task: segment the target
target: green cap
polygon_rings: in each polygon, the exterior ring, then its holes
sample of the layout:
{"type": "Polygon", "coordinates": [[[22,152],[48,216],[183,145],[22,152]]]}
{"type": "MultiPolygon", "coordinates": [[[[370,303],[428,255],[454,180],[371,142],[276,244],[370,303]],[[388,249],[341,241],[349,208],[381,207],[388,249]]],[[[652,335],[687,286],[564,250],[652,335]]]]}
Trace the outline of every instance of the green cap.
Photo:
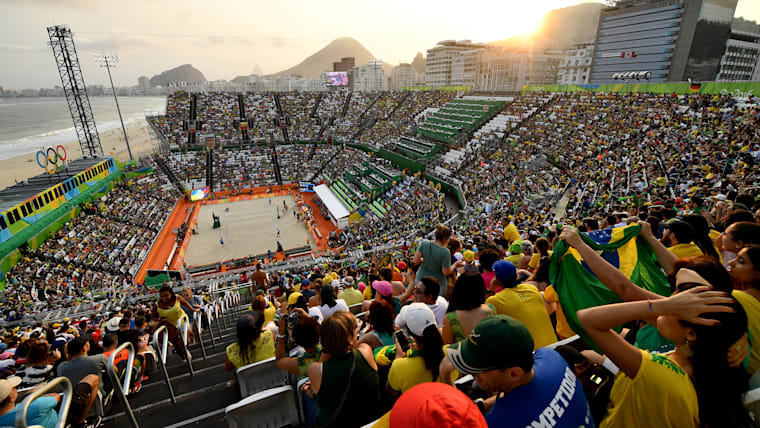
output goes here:
{"type": "Polygon", "coordinates": [[[513,255],[522,253],[522,241],[518,240],[515,240],[511,245],[509,250],[513,255]]]}
{"type": "Polygon", "coordinates": [[[471,374],[487,372],[491,370],[514,367],[528,367],[532,365],[534,344],[533,338],[527,327],[515,319],[505,315],[494,315],[486,317],[480,321],[467,338],[448,347],[446,351],[449,359],[459,372],[471,374]]]}

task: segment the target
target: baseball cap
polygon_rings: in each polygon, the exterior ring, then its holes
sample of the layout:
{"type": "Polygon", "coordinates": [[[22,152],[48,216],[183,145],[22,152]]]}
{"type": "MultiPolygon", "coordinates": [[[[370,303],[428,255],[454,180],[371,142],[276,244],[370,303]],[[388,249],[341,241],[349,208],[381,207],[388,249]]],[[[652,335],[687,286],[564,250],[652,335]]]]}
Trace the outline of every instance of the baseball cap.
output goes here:
{"type": "Polygon", "coordinates": [[[310,282],[309,279],[303,279],[301,282],[301,286],[304,287],[308,286],[309,284],[310,286],[310,282]]]}
{"type": "Polygon", "coordinates": [[[363,293],[366,288],[366,286],[364,282],[360,281],[357,285],[357,289],[363,293]]]}
{"type": "Polygon", "coordinates": [[[341,284],[340,280],[334,278],[330,284],[333,289],[338,289],[341,285],[341,284]]]}
{"type": "Polygon", "coordinates": [[[530,332],[522,323],[506,315],[493,315],[484,318],[479,322],[467,338],[448,347],[446,351],[450,361],[460,372],[469,374],[480,373],[496,369],[532,365],[534,342],[530,332]]]}
{"type": "Polygon", "coordinates": [[[372,284],[372,288],[373,288],[379,293],[382,295],[387,297],[391,295],[392,291],[392,287],[390,283],[386,281],[374,281],[372,284]]]}
{"type": "Polygon", "coordinates": [[[468,262],[472,262],[474,259],[474,252],[470,250],[466,250],[463,254],[464,260],[468,262]]]}
{"type": "Polygon", "coordinates": [[[416,385],[405,392],[395,403],[390,413],[389,424],[390,428],[406,427],[413,428],[434,428],[465,427],[486,428],[487,425],[483,415],[473,401],[463,393],[453,386],[438,382],[427,382],[416,385]]]}
{"type": "Polygon", "coordinates": [[[400,271],[402,271],[406,270],[408,266],[407,265],[404,261],[399,261],[397,266],[400,271]]]}
{"type": "Polygon", "coordinates": [[[353,277],[351,276],[346,276],[343,280],[343,284],[344,284],[349,287],[353,287],[355,283],[355,281],[353,277]]]}
{"type": "Polygon", "coordinates": [[[302,294],[298,292],[294,292],[290,294],[288,298],[288,305],[293,305],[297,303],[298,298],[302,296],[302,294]]]}
{"type": "Polygon", "coordinates": [[[511,254],[521,254],[522,250],[522,241],[518,240],[512,243],[509,250],[511,254]]]}
{"type": "Polygon", "coordinates": [[[687,243],[692,241],[694,237],[694,231],[692,226],[688,223],[682,220],[672,220],[668,222],[661,223],[662,229],[670,229],[671,231],[681,243],[687,243]]]}
{"type": "Polygon", "coordinates": [[[436,325],[435,315],[429,307],[425,304],[420,302],[416,302],[403,307],[396,319],[396,324],[403,327],[405,326],[410,332],[417,336],[423,336],[424,329],[429,325],[436,325]]]}
{"type": "Polygon", "coordinates": [[[17,376],[10,376],[10,377],[0,380],[0,402],[1,402],[8,398],[14,388],[15,388],[21,383],[22,379],[17,376]]]}
{"type": "Polygon", "coordinates": [[[493,264],[492,269],[494,272],[496,277],[503,286],[507,286],[515,282],[516,276],[516,269],[513,263],[509,261],[505,260],[500,260],[493,264]]]}

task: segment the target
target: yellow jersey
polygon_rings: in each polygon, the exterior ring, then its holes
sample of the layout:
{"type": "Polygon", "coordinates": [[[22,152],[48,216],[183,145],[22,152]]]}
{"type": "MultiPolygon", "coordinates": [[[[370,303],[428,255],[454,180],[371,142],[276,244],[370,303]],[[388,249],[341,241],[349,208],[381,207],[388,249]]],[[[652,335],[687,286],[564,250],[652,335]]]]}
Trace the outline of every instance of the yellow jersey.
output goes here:
{"type": "Polygon", "coordinates": [[[668,248],[669,252],[670,251],[679,258],[684,257],[700,256],[704,254],[699,247],[692,242],[690,243],[678,244],[668,248]]]}
{"type": "Polygon", "coordinates": [[[548,345],[557,341],[543,298],[535,286],[523,283],[511,288],[506,288],[487,299],[486,303],[492,304],[498,314],[508,315],[524,324],[532,334],[534,342],[534,350],[548,345]]]}
{"type": "Polygon", "coordinates": [[[251,345],[253,351],[244,355],[241,354],[240,345],[236,342],[229,345],[226,349],[226,355],[229,361],[237,368],[273,357],[275,356],[274,339],[270,330],[263,330],[258,338],[251,345]]]}
{"type": "Polygon", "coordinates": [[[557,303],[556,316],[557,321],[556,328],[556,332],[561,339],[565,339],[575,335],[575,332],[571,329],[560,304],[558,295],[555,289],[550,285],[544,290],[544,299],[549,303],[557,303]]]}
{"type": "Polygon", "coordinates": [[[167,309],[163,309],[157,305],[157,310],[159,317],[166,319],[170,323],[176,327],[178,326],[179,319],[183,318],[187,318],[186,314],[182,309],[180,304],[179,299],[175,299],[175,304],[171,307],[167,309]]]}
{"type": "Polygon", "coordinates": [[[760,367],[760,302],[753,296],[743,291],[738,290],[734,290],[731,295],[739,302],[746,312],[748,319],[748,333],[751,344],[749,365],[748,372],[753,375],[760,367]]]}
{"type": "Polygon", "coordinates": [[[687,373],[675,362],[663,354],[652,354],[642,350],[642,362],[637,374],[632,380],[620,370],[611,391],[607,413],[601,423],[599,428],[631,427],[674,428],[679,427],[699,427],[699,412],[697,394],[687,373]]]}
{"type": "Polygon", "coordinates": [[[509,223],[504,229],[503,234],[505,239],[510,243],[517,240],[521,239],[520,235],[514,223],[509,223]]]}
{"type": "Polygon", "coordinates": [[[432,372],[425,367],[424,359],[420,356],[413,356],[394,360],[390,368],[388,376],[388,384],[390,388],[396,391],[405,392],[409,389],[417,384],[434,381],[432,372]]]}

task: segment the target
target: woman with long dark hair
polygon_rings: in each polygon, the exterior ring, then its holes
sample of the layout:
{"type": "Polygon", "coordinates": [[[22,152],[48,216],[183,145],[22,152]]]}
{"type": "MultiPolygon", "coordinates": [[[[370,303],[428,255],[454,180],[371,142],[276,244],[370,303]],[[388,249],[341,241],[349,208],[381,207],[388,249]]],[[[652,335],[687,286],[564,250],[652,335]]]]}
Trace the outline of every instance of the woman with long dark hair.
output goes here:
{"type": "Polygon", "coordinates": [[[409,339],[410,347],[408,352],[404,352],[397,340],[395,358],[390,368],[387,386],[392,396],[397,396],[414,386],[421,383],[434,381],[438,379],[440,363],[444,356],[443,349],[443,341],[436,325],[435,316],[431,309],[424,303],[412,303],[402,309],[398,317],[403,318],[405,326],[410,335],[409,339]]]}
{"type": "Polygon", "coordinates": [[[444,344],[456,343],[466,338],[479,321],[486,317],[495,313],[495,308],[484,303],[486,299],[484,282],[481,274],[468,272],[459,276],[456,280],[443,325],[441,334],[444,344]]]}
{"type": "Polygon", "coordinates": [[[722,262],[723,262],[722,258],[718,252],[712,240],[709,235],[710,231],[709,223],[705,217],[695,214],[691,214],[684,217],[684,220],[691,225],[694,232],[694,242],[704,255],[713,257],[722,262]]]}
{"type": "Polygon", "coordinates": [[[336,298],[334,289],[331,285],[327,284],[321,287],[319,293],[322,304],[320,307],[323,319],[328,317],[338,310],[348,311],[348,307],[344,300],[336,298]]]}
{"type": "Polygon", "coordinates": [[[264,318],[260,312],[256,311],[252,311],[243,315],[238,319],[236,327],[236,342],[229,345],[226,349],[226,354],[225,369],[229,371],[239,368],[246,365],[270,358],[275,356],[274,340],[270,330],[262,330],[264,318]]]}
{"type": "MultiPolygon", "coordinates": [[[[750,336],[756,341],[760,340],[760,246],[753,245],[742,248],[738,253],[737,257],[729,262],[729,272],[732,278],[742,290],[734,290],[731,295],[742,305],[748,316],[748,327],[750,336]]],[[[755,342],[751,348],[748,372],[754,374],[760,370],[760,346],[755,342]]]]}
{"type": "MultiPolygon", "coordinates": [[[[620,370],[611,392],[608,412],[599,427],[632,426],[703,426],[750,427],[754,425],[742,403],[742,395],[747,389],[749,376],[743,368],[729,366],[726,356],[730,349],[747,331],[747,315],[739,304],[726,293],[715,289],[712,284],[695,270],[681,267],[675,275],[675,294],[663,299],[606,305],[578,311],[578,319],[598,347],[620,370]],[[653,354],[636,348],[614,331],[613,327],[640,319],[646,319],[655,323],[660,334],[677,344],[675,350],[667,354],[653,354]]],[[[705,258],[714,261],[716,268],[723,268],[715,259],[705,258]]]]}

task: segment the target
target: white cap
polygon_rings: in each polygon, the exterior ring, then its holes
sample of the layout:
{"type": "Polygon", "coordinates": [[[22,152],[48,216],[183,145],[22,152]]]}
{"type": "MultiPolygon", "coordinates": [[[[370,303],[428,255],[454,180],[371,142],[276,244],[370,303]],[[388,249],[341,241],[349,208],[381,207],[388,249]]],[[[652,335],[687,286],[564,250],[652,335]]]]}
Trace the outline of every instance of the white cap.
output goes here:
{"type": "Polygon", "coordinates": [[[436,325],[435,314],[425,303],[417,302],[403,307],[396,319],[396,324],[402,327],[406,327],[411,333],[417,336],[422,336],[425,328],[429,325],[436,325]]]}
{"type": "Polygon", "coordinates": [[[12,390],[20,384],[22,380],[19,376],[11,376],[6,379],[0,380],[0,402],[4,401],[11,394],[12,390]]]}
{"type": "Polygon", "coordinates": [[[340,288],[341,284],[340,280],[336,279],[334,279],[333,281],[332,279],[330,286],[334,289],[340,288]]]}

